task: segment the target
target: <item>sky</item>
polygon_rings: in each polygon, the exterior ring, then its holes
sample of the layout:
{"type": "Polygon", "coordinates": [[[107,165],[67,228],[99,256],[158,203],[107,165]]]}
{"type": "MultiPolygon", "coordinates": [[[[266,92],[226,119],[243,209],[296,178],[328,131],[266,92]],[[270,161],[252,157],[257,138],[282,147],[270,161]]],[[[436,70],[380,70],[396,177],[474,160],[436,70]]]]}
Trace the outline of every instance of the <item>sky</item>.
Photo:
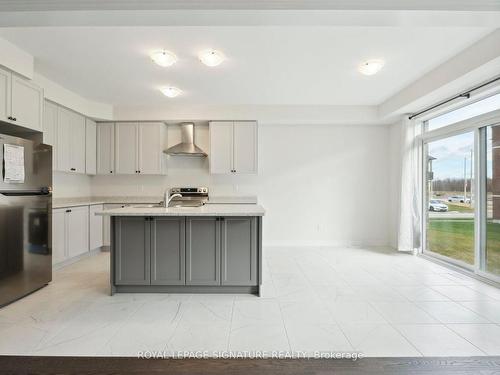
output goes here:
{"type": "Polygon", "coordinates": [[[465,133],[440,140],[428,144],[428,155],[437,159],[432,162],[434,174],[434,180],[449,178],[464,178],[464,157],[467,161],[467,179],[470,175],[471,159],[470,151],[473,150],[474,138],[474,133],[472,132],[465,133]]]}
{"type": "MultiPolygon", "coordinates": [[[[471,150],[473,150],[474,140],[474,134],[473,131],[436,141],[428,144],[428,155],[437,158],[433,162],[434,179],[459,178],[464,178],[464,157],[466,160],[466,177],[470,178],[471,162],[471,150]]],[[[428,130],[432,130],[488,112],[500,109],[500,93],[442,115],[428,121],[428,130]]],[[[491,140],[488,138],[488,147],[487,154],[488,170],[491,170],[491,140]]],[[[489,137],[491,132],[488,132],[489,137]]]]}

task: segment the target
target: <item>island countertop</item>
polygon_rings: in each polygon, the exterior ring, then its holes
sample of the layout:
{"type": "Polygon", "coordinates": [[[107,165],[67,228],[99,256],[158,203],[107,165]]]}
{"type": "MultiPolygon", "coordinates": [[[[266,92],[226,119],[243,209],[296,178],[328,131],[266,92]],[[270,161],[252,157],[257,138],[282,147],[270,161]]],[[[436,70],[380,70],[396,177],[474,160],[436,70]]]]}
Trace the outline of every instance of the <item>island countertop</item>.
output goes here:
{"type": "Polygon", "coordinates": [[[105,216],[265,216],[265,209],[261,206],[257,204],[207,204],[200,207],[171,207],[167,208],[159,207],[128,207],[112,209],[96,212],[96,215],[105,216]]]}

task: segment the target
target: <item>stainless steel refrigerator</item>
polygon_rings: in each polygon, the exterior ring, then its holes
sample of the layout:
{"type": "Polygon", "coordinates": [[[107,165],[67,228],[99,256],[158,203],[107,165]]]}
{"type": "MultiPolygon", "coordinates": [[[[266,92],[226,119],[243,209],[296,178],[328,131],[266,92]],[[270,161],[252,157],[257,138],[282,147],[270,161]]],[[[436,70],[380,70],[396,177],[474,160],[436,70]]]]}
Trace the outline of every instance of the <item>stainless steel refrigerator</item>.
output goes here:
{"type": "Polygon", "coordinates": [[[0,182],[0,306],[10,303],[48,284],[52,278],[51,220],[52,200],[51,188],[52,184],[52,147],[31,140],[0,134],[0,159],[2,172],[0,182]]]}

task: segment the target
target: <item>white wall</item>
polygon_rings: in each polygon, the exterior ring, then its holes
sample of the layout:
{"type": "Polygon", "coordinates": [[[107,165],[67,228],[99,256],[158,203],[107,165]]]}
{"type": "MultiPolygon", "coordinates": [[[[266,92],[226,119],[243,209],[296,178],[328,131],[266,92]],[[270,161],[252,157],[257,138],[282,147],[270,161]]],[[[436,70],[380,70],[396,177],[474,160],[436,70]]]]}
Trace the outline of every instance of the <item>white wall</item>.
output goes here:
{"type": "Polygon", "coordinates": [[[91,195],[91,177],[85,175],[69,174],[71,173],[53,172],[53,196],[56,198],[79,197],[85,197],[91,195]]]}
{"type": "MultiPolygon", "coordinates": [[[[267,211],[264,221],[264,240],[267,245],[390,245],[390,185],[390,126],[372,126],[292,125],[266,125],[259,126],[259,176],[211,176],[208,172],[208,159],[169,157],[169,176],[97,176],[91,178],[92,196],[123,195],[146,195],[158,197],[169,187],[187,185],[208,185],[213,195],[240,194],[255,194],[267,211]]],[[[196,143],[208,152],[208,126],[196,126],[196,143]]],[[[169,126],[169,145],[178,143],[179,129],[175,126],[169,126]]]]}

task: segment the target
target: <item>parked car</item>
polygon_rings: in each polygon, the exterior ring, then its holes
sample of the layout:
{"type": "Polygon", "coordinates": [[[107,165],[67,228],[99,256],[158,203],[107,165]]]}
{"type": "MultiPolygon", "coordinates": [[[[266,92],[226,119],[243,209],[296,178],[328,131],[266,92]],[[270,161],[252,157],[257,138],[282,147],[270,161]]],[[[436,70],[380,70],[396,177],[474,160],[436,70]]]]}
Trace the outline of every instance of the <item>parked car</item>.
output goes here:
{"type": "Polygon", "coordinates": [[[438,212],[447,212],[448,210],[448,206],[442,202],[438,200],[430,200],[429,203],[429,211],[438,212]]]}
{"type": "Polygon", "coordinates": [[[464,196],[457,195],[453,195],[448,197],[448,202],[450,202],[469,203],[471,202],[470,198],[464,198],[464,196]]]}

